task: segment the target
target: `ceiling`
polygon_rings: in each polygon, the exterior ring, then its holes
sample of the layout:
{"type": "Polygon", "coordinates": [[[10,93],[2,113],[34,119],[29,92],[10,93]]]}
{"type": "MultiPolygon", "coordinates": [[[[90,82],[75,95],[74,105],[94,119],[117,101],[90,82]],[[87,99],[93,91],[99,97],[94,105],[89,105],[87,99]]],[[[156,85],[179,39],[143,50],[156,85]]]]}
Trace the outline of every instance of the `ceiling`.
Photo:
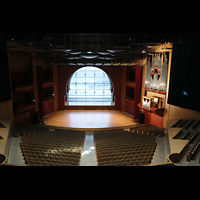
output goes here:
{"type": "Polygon", "coordinates": [[[172,42],[177,39],[186,38],[200,38],[200,33],[4,33],[4,38],[8,41],[13,41],[25,46],[31,46],[35,52],[42,52],[51,57],[54,63],[60,63],[71,65],[85,65],[90,64],[105,65],[121,63],[128,64],[133,63],[133,59],[139,56],[141,58],[145,57],[145,50],[147,50],[148,46],[155,46],[164,43],[172,42]]]}

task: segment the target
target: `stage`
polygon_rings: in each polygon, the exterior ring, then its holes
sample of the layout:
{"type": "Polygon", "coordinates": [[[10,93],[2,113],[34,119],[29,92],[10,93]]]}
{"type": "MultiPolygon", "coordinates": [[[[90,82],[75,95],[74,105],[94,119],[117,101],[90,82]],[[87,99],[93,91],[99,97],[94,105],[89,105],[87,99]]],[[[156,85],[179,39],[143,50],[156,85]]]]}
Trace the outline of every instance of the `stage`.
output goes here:
{"type": "Polygon", "coordinates": [[[123,129],[127,128],[132,127],[138,124],[137,122],[134,122],[134,118],[123,112],[119,110],[61,110],[53,113],[44,118],[45,124],[49,126],[66,128],[69,129],[77,129],[85,131],[90,131],[102,129],[110,129],[108,128],[117,129],[123,129]]]}

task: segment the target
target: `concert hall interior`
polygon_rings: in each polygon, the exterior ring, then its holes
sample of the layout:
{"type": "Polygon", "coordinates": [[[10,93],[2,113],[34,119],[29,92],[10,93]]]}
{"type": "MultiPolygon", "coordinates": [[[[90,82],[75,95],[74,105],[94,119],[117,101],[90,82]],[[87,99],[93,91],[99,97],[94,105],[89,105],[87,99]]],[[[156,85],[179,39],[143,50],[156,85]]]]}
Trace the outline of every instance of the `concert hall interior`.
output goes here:
{"type": "Polygon", "coordinates": [[[200,166],[200,114],[199,93],[200,83],[199,79],[200,69],[199,59],[200,53],[200,33],[68,33],[0,33],[0,166],[200,166]]]}

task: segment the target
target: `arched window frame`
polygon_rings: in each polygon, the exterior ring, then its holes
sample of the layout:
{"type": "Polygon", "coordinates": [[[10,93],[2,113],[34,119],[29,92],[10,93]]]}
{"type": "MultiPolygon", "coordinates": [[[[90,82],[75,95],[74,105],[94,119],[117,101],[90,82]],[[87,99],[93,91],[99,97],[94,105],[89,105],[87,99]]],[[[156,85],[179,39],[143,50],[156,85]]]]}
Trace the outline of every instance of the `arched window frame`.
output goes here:
{"type": "Polygon", "coordinates": [[[66,85],[67,105],[70,106],[112,106],[115,104],[113,100],[114,88],[113,83],[111,79],[105,71],[97,67],[89,66],[84,67],[80,68],[73,73],[68,80],[66,85]],[[78,82],[75,82],[75,76],[78,72],[79,73],[79,78],[78,82]],[[75,93],[75,89],[77,83],[77,93],[75,93]],[[100,83],[101,79],[103,79],[103,83],[100,83]],[[94,75],[91,74],[94,69],[94,75]],[[92,87],[92,89],[88,89],[88,87],[92,87]],[[81,72],[83,76],[80,76],[81,72]],[[83,89],[80,89],[80,87],[83,87],[83,89]],[[85,85],[85,89],[84,90],[84,85],[85,85]],[[84,75],[84,71],[85,69],[85,73],[84,75]],[[87,82],[90,81],[91,83],[87,82]],[[74,95],[71,94],[74,93],[74,95]],[[85,77],[85,82],[84,80],[85,77]],[[93,84],[94,81],[94,86],[93,84]],[[93,93],[94,90],[94,95],[93,93]]]}

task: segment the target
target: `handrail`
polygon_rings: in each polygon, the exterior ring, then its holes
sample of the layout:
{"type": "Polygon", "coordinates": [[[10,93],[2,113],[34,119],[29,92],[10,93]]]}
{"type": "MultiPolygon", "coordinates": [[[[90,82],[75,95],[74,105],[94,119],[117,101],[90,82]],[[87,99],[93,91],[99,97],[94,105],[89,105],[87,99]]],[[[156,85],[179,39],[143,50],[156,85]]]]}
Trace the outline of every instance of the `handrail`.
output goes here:
{"type": "Polygon", "coordinates": [[[145,165],[146,166],[177,166],[172,162],[165,162],[163,163],[159,163],[155,164],[145,165]]]}
{"type": "Polygon", "coordinates": [[[175,163],[177,163],[180,156],[180,154],[176,153],[171,153],[167,156],[167,160],[172,163],[176,166],[178,165],[175,163]]]}
{"type": "Polygon", "coordinates": [[[0,164],[6,163],[7,159],[7,155],[5,154],[0,154],[0,164]]]}

